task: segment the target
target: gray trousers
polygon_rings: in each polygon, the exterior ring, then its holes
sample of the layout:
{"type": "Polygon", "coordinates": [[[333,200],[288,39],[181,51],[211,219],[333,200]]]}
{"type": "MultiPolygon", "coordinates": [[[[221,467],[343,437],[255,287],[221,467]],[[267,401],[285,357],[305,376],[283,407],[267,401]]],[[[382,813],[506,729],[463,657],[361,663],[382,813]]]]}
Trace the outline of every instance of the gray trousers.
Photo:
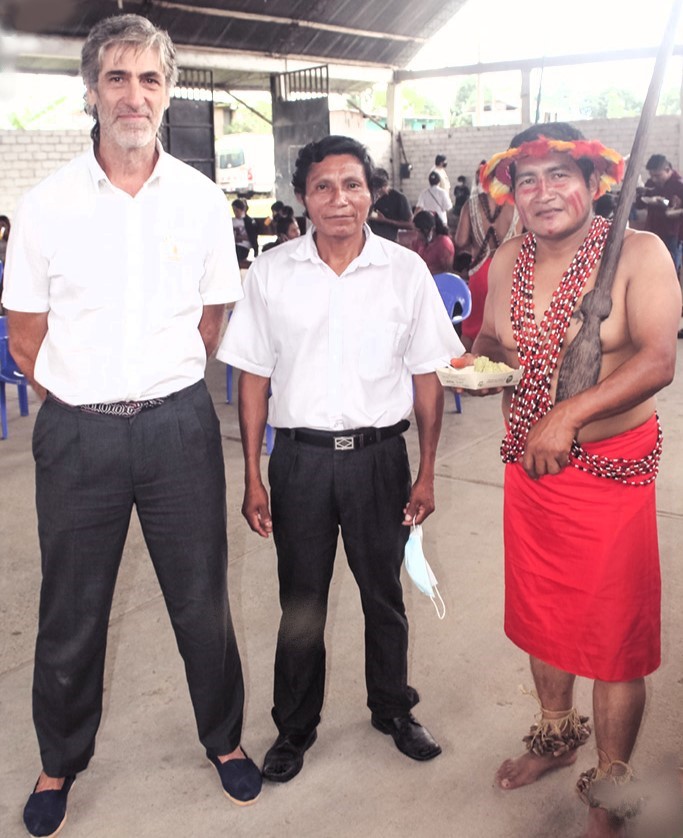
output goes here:
{"type": "Polygon", "coordinates": [[[218,418],[203,380],[168,397],[162,405],[144,410],[131,418],[87,413],[48,398],[37,415],[33,443],[36,472],[36,497],[42,565],[42,580],[33,690],[33,714],[45,772],[56,777],[83,771],[92,755],[101,715],[104,665],[110,607],[133,504],[137,512],[184,663],[200,740],[210,755],[229,753],[240,743],[244,689],[241,666],[231,621],[227,592],[227,539],[224,466],[218,418]]]}

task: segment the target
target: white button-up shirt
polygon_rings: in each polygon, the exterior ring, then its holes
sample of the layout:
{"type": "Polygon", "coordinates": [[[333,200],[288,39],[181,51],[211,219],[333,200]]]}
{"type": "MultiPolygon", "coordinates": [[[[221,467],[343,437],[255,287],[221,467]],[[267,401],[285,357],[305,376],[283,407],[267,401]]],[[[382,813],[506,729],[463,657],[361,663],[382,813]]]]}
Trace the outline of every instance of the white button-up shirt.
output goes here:
{"type": "Polygon", "coordinates": [[[70,162],[31,190],[22,200],[9,242],[3,303],[7,309],[24,312],[48,312],[48,331],[36,358],[35,375],[37,382],[69,404],[140,400],[165,396],[199,381],[205,373],[206,352],[198,327],[204,305],[227,303],[242,297],[240,272],[237,264],[228,202],[220,189],[202,174],[159,149],[159,158],[151,176],[134,198],[111,184],[91,150],[70,162]]]}
{"type": "Polygon", "coordinates": [[[238,302],[216,357],[245,371],[272,379],[268,422],[275,427],[304,427],[327,430],[389,426],[408,416],[412,408],[412,374],[430,373],[464,351],[425,263],[412,251],[372,234],[366,225],[363,252],[338,276],[318,255],[311,229],[305,237],[282,244],[255,259],[245,280],[245,298],[238,302]]]}

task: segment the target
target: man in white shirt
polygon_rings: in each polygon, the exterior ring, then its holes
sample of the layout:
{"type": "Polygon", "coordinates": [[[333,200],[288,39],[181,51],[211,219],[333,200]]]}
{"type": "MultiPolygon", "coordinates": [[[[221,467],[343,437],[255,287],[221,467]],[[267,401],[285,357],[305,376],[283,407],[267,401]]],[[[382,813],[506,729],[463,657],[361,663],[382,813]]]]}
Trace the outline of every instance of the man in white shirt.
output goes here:
{"type": "Polygon", "coordinates": [[[218,344],[226,303],[242,296],[227,204],[219,188],[193,169],[165,154],[156,137],[177,73],[174,47],[167,34],[137,15],[123,15],[98,22],[84,44],[81,62],[89,112],[94,116],[93,148],[46,179],[25,196],[17,215],[9,250],[4,302],[8,311],[11,352],[44,401],[35,422],[36,494],[43,574],[32,708],[44,768],[23,812],[29,834],[43,837],[59,831],[66,817],[67,796],[77,773],[85,769],[93,753],[102,704],[102,682],[109,611],[131,511],[135,504],[184,662],[200,740],[219,773],[226,794],[241,805],[254,801],[262,785],[259,771],[240,749],[243,702],[242,672],[230,616],[226,587],[227,551],[224,469],[219,424],[204,381],[205,360],[218,344]]]}
{"type": "Polygon", "coordinates": [[[416,204],[416,213],[422,210],[432,212],[439,216],[446,227],[447,225],[447,213],[452,207],[452,202],[449,193],[445,191],[442,187],[440,176],[437,172],[431,171],[428,177],[429,186],[419,194],[416,204]]]}
{"type": "Polygon", "coordinates": [[[442,154],[437,154],[435,158],[435,163],[431,170],[439,175],[441,188],[445,190],[450,197],[451,193],[451,187],[447,172],[447,157],[442,154]]]}
{"type": "Polygon", "coordinates": [[[407,681],[408,629],[399,575],[410,524],[419,524],[434,510],[434,465],[443,409],[443,392],[434,370],[463,351],[427,267],[414,252],[374,235],[365,222],[372,204],[373,165],[364,147],[352,138],[329,136],[300,150],[292,183],[313,224],[305,236],[266,253],[253,264],[245,281],[245,299],[238,302],[217,357],[243,370],[239,384],[239,409],[246,468],[243,513],[253,531],[266,538],[272,531],[277,549],[282,616],[276,653],[273,717],[280,733],[264,760],[263,777],[285,783],[301,770],[305,751],[314,743],[323,701],[325,673],[324,625],[337,541],[340,528],[348,561],[359,587],[365,616],[366,682],[373,726],[394,738],[398,748],[412,759],[429,760],[442,749],[410,713],[419,696],[407,681]],[[420,443],[420,465],[413,486],[403,434],[414,407],[420,443]],[[266,418],[278,431],[269,464],[270,502],[260,474],[260,454],[266,418]]]}

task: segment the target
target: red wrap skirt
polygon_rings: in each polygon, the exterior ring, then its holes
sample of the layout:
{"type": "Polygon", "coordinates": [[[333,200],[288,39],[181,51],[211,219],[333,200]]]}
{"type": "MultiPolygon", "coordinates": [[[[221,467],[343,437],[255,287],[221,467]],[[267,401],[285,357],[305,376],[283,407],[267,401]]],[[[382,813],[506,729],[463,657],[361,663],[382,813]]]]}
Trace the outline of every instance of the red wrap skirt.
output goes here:
{"type": "MultiPolygon", "coordinates": [[[[504,501],[505,579],[505,631],[508,637],[528,654],[569,673],[606,681],[627,681],[647,675],[660,665],[660,577],[654,482],[644,486],[624,485],[614,480],[593,476],[570,466],[557,475],[549,475],[534,481],[528,477],[519,463],[506,465],[504,501]]],[[[643,425],[606,440],[583,444],[586,451],[610,457],[640,458],[653,450],[657,435],[657,424],[654,416],[643,425]]]]}
{"type": "Polygon", "coordinates": [[[468,285],[471,295],[472,303],[470,316],[463,321],[461,327],[462,335],[469,338],[473,341],[477,336],[482,326],[485,303],[488,291],[488,277],[489,269],[492,259],[488,257],[476,271],[469,276],[468,285]]]}

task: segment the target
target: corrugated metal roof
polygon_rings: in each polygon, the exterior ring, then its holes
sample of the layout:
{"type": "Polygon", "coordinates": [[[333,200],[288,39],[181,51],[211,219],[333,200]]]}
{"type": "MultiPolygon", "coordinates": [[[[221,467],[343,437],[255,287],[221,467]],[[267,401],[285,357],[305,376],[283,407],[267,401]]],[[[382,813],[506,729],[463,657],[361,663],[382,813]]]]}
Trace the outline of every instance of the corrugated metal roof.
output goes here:
{"type": "Polygon", "coordinates": [[[0,17],[5,27],[15,31],[83,38],[97,20],[124,11],[143,14],[168,31],[176,44],[199,48],[246,52],[272,56],[295,56],[341,63],[350,62],[374,66],[404,68],[427,40],[465,4],[466,0],[0,0],[0,17]]]}

